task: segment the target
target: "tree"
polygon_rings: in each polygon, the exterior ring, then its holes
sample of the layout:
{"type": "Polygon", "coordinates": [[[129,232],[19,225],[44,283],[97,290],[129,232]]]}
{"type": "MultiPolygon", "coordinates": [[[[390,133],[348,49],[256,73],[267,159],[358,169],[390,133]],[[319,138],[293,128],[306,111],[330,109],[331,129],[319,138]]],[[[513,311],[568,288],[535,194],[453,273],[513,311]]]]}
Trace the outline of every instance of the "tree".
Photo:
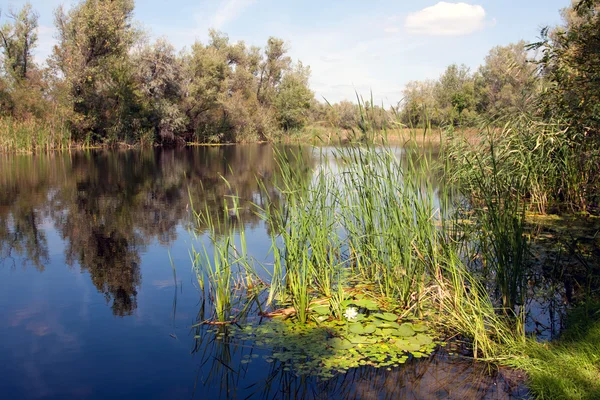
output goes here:
{"type": "Polygon", "coordinates": [[[37,41],[38,15],[32,8],[31,4],[28,1],[19,12],[9,11],[8,16],[13,22],[8,22],[0,27],[0,46],[3,52],[4,66],[5,72],[18,80],[23,80],[27,77],[30,67],[33,63],[32,56],[32,51],[35,47],[37,41]]]}
{"type": "Polygon", "coordinates": [[[173,142],[185,129],[188,120],[179,105],[182,94],[182,87],[181,83],[183,72],[181,61],[175,53],[174,47],[164,39],[160,39],[153,44],[145,46],[133,56],[136,67],[135,72],[136,83],[142,95],[149,114],[149,119],[154,130],[161,142],[173,142]]]}
{"type": "Polygon", "coordinates": [[[407,83],[403,91],[404,97],[402,101],[400,116],[402,123],[411,127],[425,127],[429,123],[439,123],[435,117],[435,109],[436,105],[434,96],[436,83],[430,80],[425,81],[412,81],[407,83]]]}
{"type": "Polygon", "coordinates": [[[267,42],[267,46],[264,52],[265,57],[260,66],[260,75],[257,92],[257,97],[262,104],[271,104],[276,94],[276,89],[282,79],[284,72],[290,68],[291,60],[286,54],[288,50],[283,40],[274,37],[270,37],[267,42]]]}
{"type": "Polygon", "coordinates": [[[441,122],[454,125],[460,123],[464,125],[471,123],[474,116],[473,111],[475,107],[475,91],[474,78],[467,66],[463,65],[451,64],[441,76],[434,88],[434,96],[436,103],[436,108],[440,115],[441,122]]]}
{"type": "Polygon", "coordinates": [[[479,70],[479,75],[476,82],[476,89],[478,97],[478,111],[493,116],[512,114],[520,111],[524,111],[534,105],[539,93],[539,78],[536,73],[536,66],[529,59],[524,41],[504,46],[498,46],[492,49],[486,58],[485,63],[479,70]]]}
{"type": "Polygon", "coordinates": [[[108,140],[127,139],[133,134],[140,131],[140,119],[135,117],[140,108],[138,95],[134,84],[133,70],[129,57],[129,52],[137,34],[131,23],[134,4],[133,0],[82,0],[67,12],[60,6],[56,12],[56,25],[58,32],[58,43],[55,48],[50,62],[54,69],[62,74],[68,85],[75,117],[71,122],[76,137],[81,138],[91,133],[92,139],[108,140]]]}
{"type": "Polygon", "coordinates": [[[539,62],[542,73],[550,84],[543,96],[544,102],[547,112],[566,121],[573,127],[573,131],[583,139],[587,137],[596,140],[600,140],[600,67],[600,0],[588,0],[584,1],[574,0],[571,6],[562,11],[564,24],[554,29],[545,28],[542,32],[542,40],[531,47],[542,50],[542,56],[539,62]]]}
{"type": "Polygon", "coordinates": [[[311,101],[314,97],[313,93],[309,88],[310,67],[304,67],[300,61],[292,70],[287,72],[283,77],[278,89],[275,101],[275,107],[277,111],[277,118],[282,128],[286,130],[300,128],[304,126],[308,117],[308,111],[311,105],[311,101]]]}

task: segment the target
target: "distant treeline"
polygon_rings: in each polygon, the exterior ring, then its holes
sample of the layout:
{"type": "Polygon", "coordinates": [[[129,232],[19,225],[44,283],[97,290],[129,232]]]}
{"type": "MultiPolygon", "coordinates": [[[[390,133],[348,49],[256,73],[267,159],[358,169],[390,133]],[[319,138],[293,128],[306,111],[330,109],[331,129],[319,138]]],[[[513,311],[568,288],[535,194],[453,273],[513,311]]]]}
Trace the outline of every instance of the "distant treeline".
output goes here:
{"type": "Polygon", "coordinates": [[[227,142],[275,140],[287,131],[300,129],[309,124],[344,129],[364,129],[366,120],[373,129],[388,126],[422,127],[431,126],[473,126],[481,121],[522,112],[560,118],[586,132],[598,132],[600,82],[598,71],[600,63],[599,0],[574,0],[573,5],[563,11],[564,25],[553,29],[544,29],[538,44],[517,43],[492,49],[482,66],[473,73],[464,65],[450,65],[439,79],[408,83],[402,99],[397,105],[385,108],[370,101],[358,105],[348,101],[332,104],[317,101],[309,86],[310,69],[287,55],[287,46],[282,39],[269,38],[264,48],[231,42],[226,34],[211,29],[207,44],[197,42],[179,53],[165,38],[151,42],[133,21],[134,0],[81,0],[69,9],[59,8],[54,13],[58,39],[45,68],[35,64],[32,55],[37,43],[38,15],[28,2],[20,11],[9,10],[0,16],[4,22],[0,27],[0,146],[18,147],[17,140],[34,147],[23,135],[34,131],[36,140],[41,142],[46,131],[59,132],[59,139],[85,143],[140,142],[144,143],[227,142]]]}

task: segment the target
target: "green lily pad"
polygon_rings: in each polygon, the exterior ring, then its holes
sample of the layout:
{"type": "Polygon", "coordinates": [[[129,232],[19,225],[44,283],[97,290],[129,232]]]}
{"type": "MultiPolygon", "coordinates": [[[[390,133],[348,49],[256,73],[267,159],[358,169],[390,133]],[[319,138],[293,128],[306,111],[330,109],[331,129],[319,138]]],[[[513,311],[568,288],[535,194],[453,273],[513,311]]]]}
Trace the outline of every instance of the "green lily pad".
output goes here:
{"type": "Polygon", "coordinates": [[[365,331],[363,325],[359,323],[354,323],[349,325],[349,331],[352,333],[360,335],[365,333],[365,331]]]}
{"type": "Polygon", "coordinates": [[[428,328],[426,325],[418,323],[413,323],[412,325],[412,329],[416,332],[424,332],[428,330],[428,328]]]}
{"type": "Polygon", "coordinates": [[[353,302],[355,305],[359,307],[364,308],[368,310],[373,311],[379,310],[379,307],[377,303],[369,299],[364,298],[353,302]]]}
{"type": "Polygon", "coordinates": [[[385,312],[386,313],[382,313],[374,314],[375,317],[389,322],[393,322],[397,321],[398,317],[397,315],[391,313],[385,312]]]}
{"type": "Polygon", "coordinates": [[[424,346],[432,344],[433,342],[432,338],[426,335],[419,333],[413,338],[411,338],[414,342],[420,344],[420,346],[424,346]]]}
{"type": "Polygon", "coordinates": [[[327,341],[329,346],[336,350],[347,350],[352,348],[356,345],[348,340],[339,338],[334,338],[327,341]]]}
{"type": "Polygon", "coordinates": [[[371,324],[367,324],[369,325],[364,326],[364,333],[367,334],[373,334],[376,330],[377,329],[375,325],[371,324]]]}
{"type": "Polygon", "coordinates": [[[415,335],[415,331],[413,330],[411,325],[405,323],[400,326],[397,330],[398,334],[397,336],[406,337],[410,337],[415,335]]]}
{"type": "Polygon", "coordinates": [[[409,342],[408,340],[404,339],[398,339],[394,341],[394,343],[398,348],[399,350],[407,352],[415,352],[420,350],[421,346],[415,343],[409,342]]]}
{"type": "Polygon", "coordinates": [[[400,324],[399,324],[396,322],[385,322],[377,326],[383,329],[384,328],[391,328],[396,329],[400,328],[400,324]]]}

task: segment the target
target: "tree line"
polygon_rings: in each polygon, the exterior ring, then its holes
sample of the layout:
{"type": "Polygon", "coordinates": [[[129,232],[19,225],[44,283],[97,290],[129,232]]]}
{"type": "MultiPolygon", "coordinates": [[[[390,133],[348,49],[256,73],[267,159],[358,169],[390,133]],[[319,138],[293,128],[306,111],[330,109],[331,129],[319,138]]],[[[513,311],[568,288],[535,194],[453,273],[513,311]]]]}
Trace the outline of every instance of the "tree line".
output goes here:
{"type": "Polygon", "coordinates": [[[60,6],[54,14],[58,42],[44,69],[34,63],[32,53],[37,41],[38,15],[28,3],[18,12],[10,11],[1,29],[2,71],[0,78],[0,103],[3,115],[18,118],[59,119],[67,124],[75,140],[172,142],[184,140],[216,141],[264,140],[272,138],[282,131],[300,127],[305,124],[313,95],[308,85],[310,69],[287,56],[288,48],[282,39],[269,38],[265,47],[248,46],[242,41],[234,43],[223,33],[211,30],[206,45],[198,41],[186,50],[178,53],[165,38],[150,42],[145,34],[135,26],[133,19],[134,0],[83,0],[67,10],[60,6]]]}
{"type": "Polygon", "coordinates": [[[134,0],[81,0],[69,9],[60,6],[54,13],[58,40],[45,67],[37,66],[32,55],[37,43],[38,15],[28,2],[20,11],[12,11],[0,16],[5,22],[0,28],[0,48],[2,56],[0,71],[0,119],[50,121],[67,127],[74,141],[172,143],[189,141],[224,142],[275,140],[286,132],[301,129],[307,125],[320,125],[342,129],[366,129],[366,124],[378,129],[394,124],[406,127],[451,126],[476,126],[483,120],[492,120],[517,113],[529,113],[548,118],[559,118],[585,136],[597,136],[600,112],[598,67],[600,59],[599,0],[573,0],[572,5],[562,11],[564,23],[552,29],[544,28],[539,43],[520,42],[493,48],[477,70],[472,71],[465,65],[451,64],[438,79],[409,82],[399,103],[389,108],[369,101],[358,104],[348,101],[331,104],[317,100],[309,86],[310,68],[289,58],[286,42],[271,36],[263,48],[230,41],[226,34],[211,29],[207,43],[196,42],[190,48],[179,52],[165,39],[151,40],[133,22],[134,0]]]}

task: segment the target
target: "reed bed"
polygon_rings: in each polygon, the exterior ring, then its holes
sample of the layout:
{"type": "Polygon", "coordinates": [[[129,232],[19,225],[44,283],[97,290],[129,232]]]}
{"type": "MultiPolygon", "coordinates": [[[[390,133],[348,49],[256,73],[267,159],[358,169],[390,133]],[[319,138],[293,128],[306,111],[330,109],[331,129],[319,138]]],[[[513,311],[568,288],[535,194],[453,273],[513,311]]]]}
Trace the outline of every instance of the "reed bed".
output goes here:
{"type": "Polygon", "coordinates": [[[71,133],[64,123],[56,122],[43,122],[33,119],[23,121],[8,117],[2,117],[0,120],[0,151],[20,153],[31,153],[35,152],[69,148],[72,144],[71,133]]]}

